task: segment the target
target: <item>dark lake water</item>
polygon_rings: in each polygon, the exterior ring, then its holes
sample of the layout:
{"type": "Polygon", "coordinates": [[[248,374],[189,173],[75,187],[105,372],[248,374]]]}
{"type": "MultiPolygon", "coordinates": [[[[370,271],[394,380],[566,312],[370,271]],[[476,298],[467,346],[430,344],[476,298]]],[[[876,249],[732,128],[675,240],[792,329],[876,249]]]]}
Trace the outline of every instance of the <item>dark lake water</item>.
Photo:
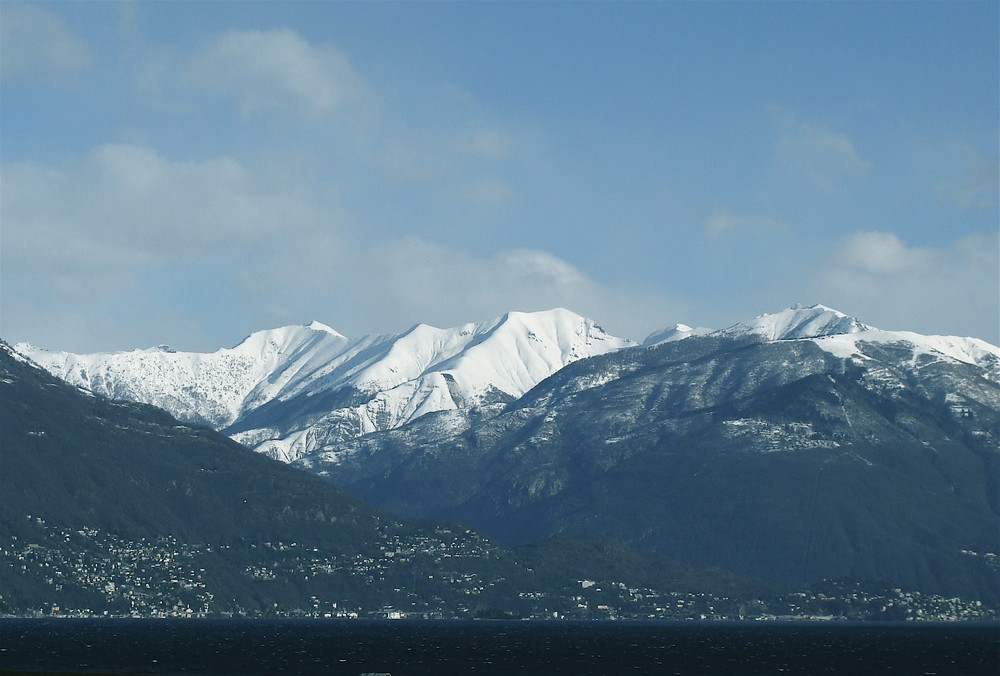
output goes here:
{"type": "Polygon", "coordinates": [[[0,619],[0,674],[21,671],[39,672],[250,675],[257,674],[312,674],[357,676],[365,672],[390,672],[393,676],[492,675],[582,675],[650,674],[761,675],[829,674],[1000,675],[1000,624],[966,624],[710,623],[455,622],[271,620],[156,620],[0,619]]]}

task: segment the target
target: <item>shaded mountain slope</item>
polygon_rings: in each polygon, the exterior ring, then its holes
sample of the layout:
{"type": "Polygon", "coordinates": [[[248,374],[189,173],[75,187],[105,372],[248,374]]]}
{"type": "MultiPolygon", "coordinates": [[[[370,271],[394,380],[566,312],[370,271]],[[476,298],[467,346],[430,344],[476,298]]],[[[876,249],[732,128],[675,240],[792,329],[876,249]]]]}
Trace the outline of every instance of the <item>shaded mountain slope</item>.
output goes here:
{"type": "MultiPolygon", "coordinates": [[[[571,364],[537,386],[495,418],[469,423],[452,433],[432,415],[403,428],[345,443],[336,452],[305,457],[301,462],[364,498],[402,513],[461,517],[504,542],[525,542],[556,534],[587,534],[615,538],[640,549],[698,565],[711,565],[780,582],[807,582],[825,578],[878,579],[944,593],[967,594],[997,601],[997,572],[982,555],[1000,551],[1000,452],[997,448],[1000,400],[992,351],[961,361],[917,342],[847,323],[852,333],[774,340],[751,331],[722,333],[606,355],[571,364]],[[833,351],[822,341],[843,340],[833,351]]],[[[845,325],[841,322],[819,322],[820,327],[845,325]]]]}
{"type": "Polygon", "coordinates": [[[2,432],[2,519],[9,526],[28,513],[71,527],[98,523],[123,535],[171,534],[189,541],[205,542],[234,539],[251,533],[260,538],[296,538],[346,546],[369,536],[383,515],[331,485],[285,465],[256,454],[209,429],[180,423],[161,409],[143,405],[115,402],[77,390],[17,358],[3,345],[0,420],[2,432]]]}
{"type": "Polygon", "coordinates": [[[256,453],[207,428],[188,425],[151,406],[110,401],[57,380],[0,341],[0,613],[164,614],[343,615],[385,616],[387,610],[439,617],[577,612],[577,574],[593,578],[612,573],[617,583],[655,585],[671,590],[752,593],[761,586],[719,571],[700,570],[605,543],[564,541],[517,553],[505,550],[457,522],[401,520],[365,504],[325,480],[256,453]]]}

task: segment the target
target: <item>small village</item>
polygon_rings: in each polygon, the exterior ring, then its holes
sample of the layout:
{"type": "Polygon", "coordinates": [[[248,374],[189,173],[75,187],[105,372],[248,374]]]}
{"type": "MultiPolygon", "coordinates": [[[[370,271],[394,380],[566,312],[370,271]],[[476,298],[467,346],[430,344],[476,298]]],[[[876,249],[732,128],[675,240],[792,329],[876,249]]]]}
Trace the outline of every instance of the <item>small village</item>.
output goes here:
{"type": "Polygon", "coordinates": [[[43,582],[51,593],[29,607],[19,607],[15,599],[0,597],[0,616],[35,617],[276,617],[366,619],[448,619],[790,621],[970,621],[997,620],[998,611],[979,602],[896,589],[873,591],[852,583],[829,583],[818,589],[775,595],[769,598],[736,599],[721,595],[640,588],[612,580],[574,580],[559,588],[534,588],[528,568],[524,580],[511,580],[496,572],[501,550],[469,530],[440,528],[411,536],[386,535],[371,553],[333,554],[292,542],[264,542],[239,545],[247,563],[241,570],[248,586],[330,589],[370,590],[363,594],[312,594],[303,602],[252,607],[217,595],[210,569],[219,556],[230,555],[235,545],[193,545],[170,538],[126,540],[94,528],[62,529],[34,519],[46,537],[37,543],[13,539],[0,543],[0,567],[43,582]]]}

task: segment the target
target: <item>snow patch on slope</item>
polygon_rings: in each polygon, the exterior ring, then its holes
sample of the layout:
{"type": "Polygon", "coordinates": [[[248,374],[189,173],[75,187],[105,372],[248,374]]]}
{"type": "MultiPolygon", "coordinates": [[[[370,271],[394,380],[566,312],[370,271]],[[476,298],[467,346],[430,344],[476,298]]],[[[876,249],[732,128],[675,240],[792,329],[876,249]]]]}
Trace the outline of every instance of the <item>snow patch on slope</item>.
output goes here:
{"type": "Polygon", "coordinates": [[[1000,383],[1000,348],[980,339],[954,336],[926,335],[904,331],[887,331],[876,329],[869,329],[855,334],[819,337],[811,340],[826,351],[840,358],[865,360],[869,359],[864,348],[866,344],[898,345],[912,351],[911,367],[917,367],[921,361],[953,360],[982,368],[984,376],[1000,383]]]}

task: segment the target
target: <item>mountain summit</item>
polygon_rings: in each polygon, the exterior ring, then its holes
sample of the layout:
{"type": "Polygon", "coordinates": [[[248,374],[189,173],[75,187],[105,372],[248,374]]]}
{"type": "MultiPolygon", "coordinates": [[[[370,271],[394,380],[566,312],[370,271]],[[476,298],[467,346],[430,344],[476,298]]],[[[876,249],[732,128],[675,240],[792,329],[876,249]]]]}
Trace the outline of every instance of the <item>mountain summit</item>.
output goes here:
{"type": "Polygon", "coordinates": [[[806,307],[798,305],[773,314],[762,314],[752,320],[721,330],[721,334],[734,337],[749,335],[760,336],[767,340],[789,340],[821,337],[822,336],[857,333],[871,329],[856,319],[834,309],[819,304],[806,307]]]}

